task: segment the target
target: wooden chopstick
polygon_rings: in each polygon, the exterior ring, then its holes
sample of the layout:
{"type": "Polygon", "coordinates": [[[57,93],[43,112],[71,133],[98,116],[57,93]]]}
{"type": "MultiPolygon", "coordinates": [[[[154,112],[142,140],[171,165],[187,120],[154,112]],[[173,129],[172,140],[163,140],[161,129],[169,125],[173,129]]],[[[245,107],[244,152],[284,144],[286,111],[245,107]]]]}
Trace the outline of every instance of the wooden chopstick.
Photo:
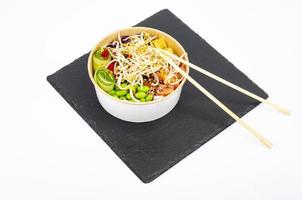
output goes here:
{"type": "Polygon", "coordinates": [[[288,115],[290,115],[290,111],[276,104],[272,103],[272,102],[261,97],[242,88],[226,80],[199,67],[179,57],[164,50],[158,49],[158,50],[167,55],[190,67],[199,72],[226,85],[246,95],[270,106],[282,113],[288,115]]]}
{"type": "Polygon", "coordinates": [[[272,148],[272,144],[269,140],[265,138],[261,135],[254,129],[243,120],[240,118],[232,111],[221,102],[209,92],[202,86],[186,73],[175,64],[170,58],[165,55],[160,51],[156,49],[155,49],[160,56],[162,57],[184,77],[190,82],[198,89],[203,93],[217,105],[234,119],[246,129],[251,133],[262,143],[267,147],[270,148],[272,148]]]}

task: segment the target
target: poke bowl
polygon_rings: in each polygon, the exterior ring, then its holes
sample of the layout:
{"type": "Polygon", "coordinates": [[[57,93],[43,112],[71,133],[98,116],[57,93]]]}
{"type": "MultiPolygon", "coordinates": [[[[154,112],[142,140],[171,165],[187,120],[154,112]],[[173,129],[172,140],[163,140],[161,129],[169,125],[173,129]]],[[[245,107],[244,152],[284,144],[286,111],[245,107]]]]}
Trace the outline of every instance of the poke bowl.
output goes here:
{"type": "MultiPolygon", "coordinates": [[[[171,36],[159,30],[146,27],[132,27],[113,32],[101,39],[91,51],[89,55],[87,67],[88,67],[88,74],[95,89],[97,98],[102,107],[110,114],[122,120],[130,122],[146,122],[155,120],[162,117],[170,112],[178,103],[185,80],[180,73],[156,53],[156,48],[167,51],[187,61],[188,57],[182,45],[175,39],[171,36]]],[[[182,70],[189,74],[189,67],[175,60],[171,59],[182,70]]]]}

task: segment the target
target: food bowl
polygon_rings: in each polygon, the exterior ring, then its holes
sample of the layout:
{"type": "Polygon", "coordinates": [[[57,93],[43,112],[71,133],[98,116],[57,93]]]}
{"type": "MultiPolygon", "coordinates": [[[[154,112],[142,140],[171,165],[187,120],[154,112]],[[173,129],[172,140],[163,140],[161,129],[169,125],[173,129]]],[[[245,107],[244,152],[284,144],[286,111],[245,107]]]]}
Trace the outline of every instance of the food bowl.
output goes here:
{"type": "MultiPolygon", "coordinates": [[[[88,72],[90,79],[94,86],[98,100],[102,106],[107,112],[116,117],[122,120],[133,122],[146,122],[155,120],[162,117],[170,112],[176,105],[179,100],[181,93],[182,88],[185,82],[185,78],[173,92],[166,96],[162,98],[147,102],[133,102],[122,100],[115,98],[107,93],[102,89],[98,86],[93,77],[93,70],[92,57],[94,52],[101,46],[106,45],[111,42],[117,38],[118,33],[122,36],[126,36],[131,35],[138,34],[142,32],[146,32],[152,35],[158,36],[164,39],[169,47],[171,47],[176,55],[180,56],[184,53],[183,59],[188,60],[187,54],[184,49],[179,42],[169,35],[161,31],[152,28],[142,27],[134,27],[130,28],[124,29],[111,33],[98,42],[96,46],[91,50],[88,60],[88,72]]],[[[186,73],[189,73],[189,68],[190,67],[186,66],[186,73]]]]}

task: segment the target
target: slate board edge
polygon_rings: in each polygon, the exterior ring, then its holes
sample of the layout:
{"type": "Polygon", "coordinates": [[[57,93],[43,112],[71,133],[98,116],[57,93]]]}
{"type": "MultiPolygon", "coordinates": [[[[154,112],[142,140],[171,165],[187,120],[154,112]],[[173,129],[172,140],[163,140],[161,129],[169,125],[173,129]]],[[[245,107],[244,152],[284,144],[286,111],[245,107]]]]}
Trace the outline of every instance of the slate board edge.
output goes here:
{"type": "MultiPolygon", "coordinates": [[[[92,123],[84,118],[85,114],[86,113],[82,113],[80,108],[77,105],[73,104],[71,99],[66,95],[64,93],[55,83],[52,78],[52,75],[54,75],[58,72],[64,68],[64,67],[51,75],[47,76],[47,80],[51,85],[63,98],[73,109],[73,110],[77,112],[82,119],[91,127],[94,131],[110,148],[128,167],[143,183],[148,183],[152,181],[153,179],[149,181],[149,179],[145,177],[142,176],[136,172],[136,168],[129,163],[128,163],[126,159],[122,156],[123,154],[119,152],[118,148],[106,137],[107,136],[101,133],[103,132],[99,132],[97,128],[95,127],[94,123],[92,123]]],[[[77,60],[76,58],[75,62],[77,60]]]]}
{"type": "MultiPolygon", "coordinates": [[[[150,18],[151,18],[156,15],[160,15],[163,12],[167,12],[171,15],[179,22],[188,29],[194,34],[201,40],[205,42],[206,43],[208,47],[213,48],[214,52],[216,53],[224,59],[225,59],[225,61],[233,65],[241,74],[243,76],[254,84],[261,90],[262,90],[265,95],[260,97],[267,99],[269,97],[267,93],[252,80],[244,73],[231,62],[218,51],[212,46],[203,38],[186,24],[186,23],[179,18],[172,12],[168,9],[166,8],[161,10],[149,17],[144,20],[144,21],[150,18]]],[[[190,56],[188,53],[188,57],[190,58],[190,56]]],[[[139,22],[138,24],[140,24],[139,22]]],[[[135,26],[137,26],[136,24],[135,26]]]]}
{"type": "MultiPolygon", "coordinates": [[[[146,182],[141,178],[138,176],[144,183],[148,183],[152,181],[168,170],[179,162],[181,161],[196,150],[206,143],[210,140],[212,139],[235,122],[231,117],[224,125],[226,126],[216,129],[206,138],[203,140],[193,145],[193,147],[178,157],[178,158],[171,162],[167,165],[157,172],[149,176],[145,177],[143,177],[146,182]]],[[[261,103],[257,103],[257,105],[252,105],[248,107],[241,113],[240,112],[240,117],[244,116],[246,114],[253,109],[259,105],[261,103]]]]}
{"type": "MultiPolygon", "coordinates": [[[[60,90],[60,88],[56,86],[55,81],[52,80],[52,75],[53,75],[60,71],[67,66],[71,64],[81,58],[82,56],[62,68],[51,75],[47,76],[47,80],[55,89],[67,102],[81,117],[84,121],[88,123],[88,124],[105,142],[114,152],[129,168],[143,183],[149,183],[169,169],[190,154],[196,150],[201,146],[217,135],[232,124],[235,121],[231,118],[225,122],[226,126],[214,130],[206,139],[201,141],[197,143],[190,149],[180,156],[167,164],[167,165],[157,172],[149,176],[142,176],[136,172],[136,168],[129,163],[127,161],[113,144],[106,136],[98,132],[94,124],[89,122],[84,119],[85,114],[81,112],[81,109],[72,103],[72,100],[66,95],[64,95],[64,92],[60,90]]],[[[163,12],[168,12],[175,17],[175,19],[179,21],[189,29],[195,34],[202,40],[204,41],[210,46],[206,41],[202,38],[186,24],[169,10],[168,9],[164,9],[145,19],[146,20],[150,18],[163,12]]],[[[260,103],[247,107],[241,114],[240,112],[240,118],[246,114],[254,108],[260,104],[260,103]]],[[[251,81],[256,85],[262,90],[260,87],[251,80],[243,73],[242,73],[245,77],[251,81]]],[[[229,62],[228,60],[215,49],[216,53],[217,53],[229,62]]],[[[266,95],[265,99],[268,98],[267,92],[263,91],[266,95]]],[[[237,67],[237,70],[241,71],[237,67]]]]}
{"type": "MultiPolygon", "coordinates": [[[[64,92],[60,90],[52,80],[52,75],[48,75],[50,76],[47,76],[47,80],[63,98],[80,116],[95,132],[100,134],[98,134],[103,140],[113,151],[128,167],[143,183],[149,183],[151,182],[169,169],[176,164],[192,153],[204,144],[213,138],[225,129],[227,128],[234,123],[234,121],[231,117],[226,123],[226,125],[227,126],[216,129],[205,139],[197,143],[190,149],[176,159],[175,159],[167,164],[167,165],[157,172],[149,176],[142,176],[136,172],[136,168],[129,163],[127,161],[118,150],[113,143],[106,136],[101,133],[99,133],[93,123],[89,123],[91,122],[85,120],[84,115],[78,107],[72,103],[68,96],[64,95],[64,92]]],[[[244,116],[246,114],[258,105],[261,103],[257,103],[257,105],[253,106],[254,105],[247,107],[241,114],[240,112],[240,117],[244,116]]]]}
{"type": "MultiPolygon", "coordinates": [[[[168,163],[166,166],[157,172],[149,176],[145,177],[138,176],[144,183],[148,183],[152,181],[159,176],[176,164],[181,161],[190,154],[192,153],[204,144],[213,138],[225,129],[227,128],[235,122],[231,117],[225,124],[225,127],[222,127],[218,129],[215,129],[206,139],[199,142],[194,145],[193,147],[173,161],[168,163]]],[[[144,21],[155,16],[155,15],[159,15],[163,12],[168,12],[169,14],[174,16],[174,18],[187,28],[201,40],[203,40],[208,46],[213,48],[215,52],[225,59],[225,60],[233,65],[238,71],[242,73],[242,75],[253,83],[261,90],[266,94],[262,97],[266,99],[268,98],[268,94],[253,81],[244,73],[240,70],[221,54],[204,39],[197,33],[193,30],[185,23],[172,12],[168,9],[167,8],[161,10],[149,17],[144,20],[144,21]]],[[[260,102],[257,103],[248,107],[241,113],[238,115],[241,117],[243,116],[253,109],[257,107],[260,103],[260,102]]],[[[134,26],[139,26],[140,22],[138,24],[134,26]]]]}

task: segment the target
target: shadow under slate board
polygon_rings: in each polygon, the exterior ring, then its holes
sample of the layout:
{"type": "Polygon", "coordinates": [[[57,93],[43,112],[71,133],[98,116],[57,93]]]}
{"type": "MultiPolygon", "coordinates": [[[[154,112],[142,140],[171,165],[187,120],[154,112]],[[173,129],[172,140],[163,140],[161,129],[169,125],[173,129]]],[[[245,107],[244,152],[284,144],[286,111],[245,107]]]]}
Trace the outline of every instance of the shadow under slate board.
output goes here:
{"type": "MultiPolygon", "coordinates": [[[[89,79],[86,68],[88,54],[86,54],[46,78],[48,81],[73,108],[110,147],[121,160],[145,183],[150,182],[159,176],[178,162],[197,149],[226,128],[235,121],[232,119],[188,82],[184,86],[180,100],[174,109],[168,114],[162,118],[151,122],[143,123],[132,123],[123,121],[116,118],[107,113],[101,106],[98,101],[92,84],[89,79]]],[[[202,66],[207,70],[232,82],[264,98],[269,97],[266,93],[241,72],[231,63],[219,53],[171,12],[165,9],[144,20],[136,25],[155,28],[163,31],[169,34],[175,38],[183,45],[189,56],[190,61],[195,64],[202,66]]],[[[200,83],[238,115],[242,116],[257,106],[259,102],[229,88],[191,69],[189,74],[200,83]]]]}

